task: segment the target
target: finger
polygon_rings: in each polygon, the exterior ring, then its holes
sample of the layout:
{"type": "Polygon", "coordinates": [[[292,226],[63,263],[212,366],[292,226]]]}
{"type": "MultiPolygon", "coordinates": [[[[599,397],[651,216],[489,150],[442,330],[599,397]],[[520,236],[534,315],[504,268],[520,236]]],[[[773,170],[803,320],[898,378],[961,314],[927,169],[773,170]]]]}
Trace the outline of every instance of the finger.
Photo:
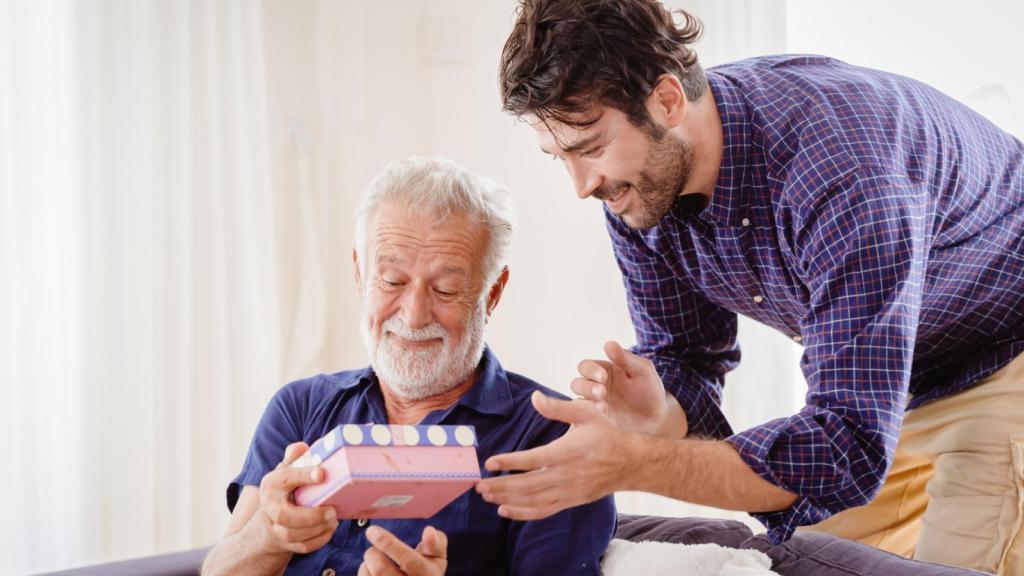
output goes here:
{"type": "Polygon", "coordinates": [[[324,477],[324,471],[318,466],[308,466],[300,467],[289,466],[275,470],[271,473],[275,488],[282,492],[290,492],[296,488],[301,486],[318,483],[322,481],[324,477]]]}
{"type": "Polygon", "coordinates": [[[404,576],[403,573],[395,563],[390,559],[379,549],[375,547],[369,547],[364,554],[364,563],[367,567],[367,572],[373,576],[404,576]]]}
{"type": "MultiPolygon", "coordinates": [[[[489,471],[527,471],[534,470],[561,462],[560,458],[564,451],[557,445],[558,439],[550,444],[522,451],[503,454],[490,457],[485,463],[485,468],[489,471]]],[[[487,487],[496,477],[480,481],[477,485],[487,487]]]]}
{"type": "Polygon", "coordinates": [[[325,531],[334,532],[338,525],[337,521],[333,522],[321,522],[315,525],[302,528],[280,524],[273,524],[272,529],[274,533],[282,542],[295,543],[301,543],[318,538],[323,535],[325,531]]]}
{"type": "Polygon", "coordinates": [[[364,562],[360,564],[358,571],[357,576],[373,576],[369,570],[368,565],[364,562]]]}
{"type": "Polygon", "coordinates": [[[508,496],[514,494],[533,494],[551,489],[553,480],[551,471],[558,468],[544,468],[521,474],[514,474],[488,478],[477,483],[477,489],[486,502],[501,504],[508,503],[508,496]]]}
{"type": "Polygon", "coordinates": [[[566,486],[573,486],[563,480],[559,481],[557,475],[552,475],[546,470],[529,473],[535,477],[527,479],[524,475],[514,475],[501,478],[510,482],[494,485],[493,490],[485,491],[481,496],[485,501],[502,506],[509,505],[517,507],[535,507],[547,505],[566,497],[566,486]]]}
{"type": "Polygon", "coordinates": [[[293,463],[306,452],[308,451],[309,447],[305,442],[297,442],[288,445],[285,451],[284,458],[282,463],[287,466],[293,463]]]}
{"type": "Polygon", "coordinates": [[[447,559],[447,537],[445,533],[430,526],[426,526],[423,531],[421,538],[421,542],[417,549],[420,554],[426,557],[443,559],[447,559]]]}
{"type": "MultiPolygon", "coordinates": [[[[383,553],[403,571],[407,573],[428,569],[427,561],[418,553],[390,532],[378,526],[372,526],[366,530],[367,540],[372,544],[373,548],[383,553]]],[[[373,564],[368,562],[374,574],[378,574],[373,564]]]]}
{"type": "Polygon", "coordinates": [[[533,508],[529,507],[501,506],[498,510],[498,514],[503,517],[513,520],[524,521],[530,521],[543,519],[555,514],[569,507],[568,505],[557,503],[549,505],[533,508]]]}
{"type": "Polygon", "coordinates": [[[604,385],[587,378],[578,377],[572,380],[570,386],[571,390],[578,395],[586,399],[600,400],[604,398],[606,394],[606,389],[604,385]]]}
{"type": "Polygon", "coordinates": [[[531,396],[533,406],[541,415],[550,420],[557,420],[569,424],[581,424],[590,422],[601,415],[594,403],[586,400],[562,400],[546,396],[539,391],[535,391],[531,396]]]}
{"type": "Polygon", "coordinates": [[[599,383],[606,383],[612,367],[612,363],[607,361],[601,360],[588,359],[580,362],[577,368],[580,375],[584,377],[599,383]]]}
{"type": "Polygon", "coordinates": [[[285,499],[281,499],[265,508],[265,513],[274,524],[280,524],[288,528],[309,528],[321,524],[328,524],[338,522],[337,514],[334,508],[330,506],[308,508],[303,506],[298,506],[285,499]]]}
{"type": "Polygon", "coordinates": [[[317,536],[309,540],[302,542],[285,544],[285,548],[292,552],[300,554],[307,554],[319,549],[328,543],[334,535],[334,529],[327,529],[317,536]]]}
{"type": "Polygon", "coordinates": [[[645,367],[646,359],[630,352],[614,341],[610,341],[605,344],[604,349],[605,353],[611,362],[626,371],[628,376],[634,376],[645,367]]]}

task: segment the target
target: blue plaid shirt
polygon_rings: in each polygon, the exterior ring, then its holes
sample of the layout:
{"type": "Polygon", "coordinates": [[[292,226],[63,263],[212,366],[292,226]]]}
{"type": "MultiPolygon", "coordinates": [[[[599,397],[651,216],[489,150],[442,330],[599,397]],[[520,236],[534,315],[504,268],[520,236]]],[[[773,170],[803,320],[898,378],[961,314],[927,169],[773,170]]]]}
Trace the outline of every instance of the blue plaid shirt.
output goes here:
{"type": "Polygon", "coordinates": [[[905,410],[968,388],[1024,351],[1024,146],[978,114],[928,86],[909,79],[816,56],[780,56],[753,59],[710,69],[707,76],[723,122],[724,153],[716,188],[707,206],[694,206],[692,197],[681,197],[655,228],[633,231],[606,210],[608,228],[624,281],[637,339],[635,352],[651,359],[687,413],[692,435],[727,439],[761,477],[799,496],[791,509],[756,515],[776,543],[788,538],[797,526],[816,523],[843,509],[868,503],[880,487],[893,457],[905,410]],[[808,386],[806,405],[798,413],[734,434],[719,408],[724,375],[738,363],[737,312],[771,326],[805,346],[801,364],[808,386]]]}

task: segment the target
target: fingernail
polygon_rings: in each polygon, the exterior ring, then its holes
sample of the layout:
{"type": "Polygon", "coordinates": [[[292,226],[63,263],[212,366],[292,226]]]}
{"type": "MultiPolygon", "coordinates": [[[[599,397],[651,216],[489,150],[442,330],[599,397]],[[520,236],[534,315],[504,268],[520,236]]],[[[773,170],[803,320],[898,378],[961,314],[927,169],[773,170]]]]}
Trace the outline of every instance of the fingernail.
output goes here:
{"type": "Polygon", "coordinates": [[[325,516],[325,521],[329,522],[333,522],[337,520],[337,514],[334,508],[330,508],[326,511],[325,516]]]}
{"type": "Polygon", "coordinates": [[[375,544],[377,539],[379,535],[379,528],[372,526],[368,527],[365,533],[368,541],[375,544]]]}
{"type": "Polygon", "coordinates": [[[319,468],[313,470],[310,474],[313,481],[318,482],[319,482],[321,478],[322,472],[319,468]]]}
{"type": "Polygon", "coordinates": [[[498,514],[501,516],[507,516],[507,511],[504,506],[499,506],[498,510],[498,514]]]}

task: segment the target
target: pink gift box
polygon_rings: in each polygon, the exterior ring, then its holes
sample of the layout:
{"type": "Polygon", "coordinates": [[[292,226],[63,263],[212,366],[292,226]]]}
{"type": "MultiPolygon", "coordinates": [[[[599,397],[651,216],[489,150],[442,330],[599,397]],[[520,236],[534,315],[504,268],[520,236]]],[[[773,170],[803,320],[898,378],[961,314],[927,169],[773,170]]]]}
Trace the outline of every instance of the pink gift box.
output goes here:
{"type": "Polygon", "coordinates": [[[432,516],[475,484],[480,479],[475,430],[472,426],[355,425],[345,424],[335,428],[315,443],[293,466],[319,465],[326,475],[321,482],[301,487],[294,492],[295,503],[308,507],[332,505],[340,518],[426,518],[432,516]]]}

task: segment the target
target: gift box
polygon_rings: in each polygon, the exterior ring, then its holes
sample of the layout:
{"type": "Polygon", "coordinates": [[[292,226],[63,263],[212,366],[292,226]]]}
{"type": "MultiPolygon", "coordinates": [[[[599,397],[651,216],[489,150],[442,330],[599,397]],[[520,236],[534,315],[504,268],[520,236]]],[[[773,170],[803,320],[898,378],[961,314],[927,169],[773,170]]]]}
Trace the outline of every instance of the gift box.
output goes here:
{"type": "Polygon", "coordinates": [[[476,435],[473,426],[345,424],[335,428],[316,442],[292,466],[320,466],[325,475],[321,482],[300,487],[293,493],[296,504],[310,507],[328,505],[335,507],[339,518],[426,518],[432,516],[475,484],[481,477],[476,451],[476,435]]]}

